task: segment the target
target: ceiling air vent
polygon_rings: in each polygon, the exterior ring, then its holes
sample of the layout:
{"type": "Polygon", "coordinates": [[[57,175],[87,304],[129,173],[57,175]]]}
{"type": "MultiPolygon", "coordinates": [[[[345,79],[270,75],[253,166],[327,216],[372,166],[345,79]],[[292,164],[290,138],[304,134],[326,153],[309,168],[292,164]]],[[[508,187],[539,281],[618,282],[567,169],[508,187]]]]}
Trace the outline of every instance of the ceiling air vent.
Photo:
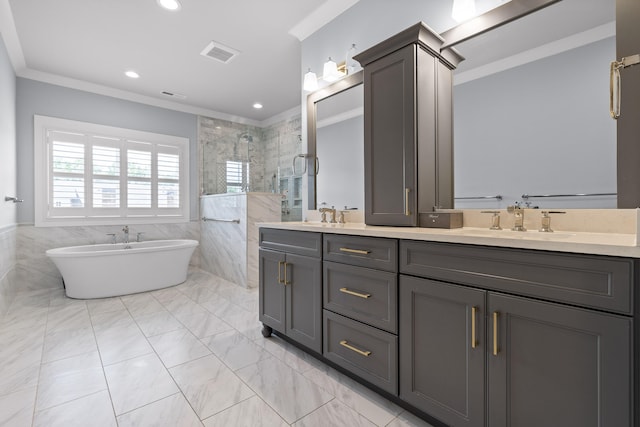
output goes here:
{"type": "Polygon", "coordinates": [[[161,93],[166,96],[180,99],[186,99],[187,97],[185,95],[177,93],[174,93],[166,91],[162,91],[161,93]]]}
{"type": "Polygon", "coordinates": [[[217,42],[211,41],[204,50],[200,53],[201,55],[218,61],[223,63],[227,63],[231,61],[231,60],[241,52],[217,42]]]}

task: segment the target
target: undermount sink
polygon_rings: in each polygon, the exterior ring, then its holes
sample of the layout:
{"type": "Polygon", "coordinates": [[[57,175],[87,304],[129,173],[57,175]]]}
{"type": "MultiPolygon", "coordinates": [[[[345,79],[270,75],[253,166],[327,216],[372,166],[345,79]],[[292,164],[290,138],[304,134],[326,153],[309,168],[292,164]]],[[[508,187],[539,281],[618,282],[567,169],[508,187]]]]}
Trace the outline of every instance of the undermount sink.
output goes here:
{"type": "Polygon", "coordinates": [[[575,233],[551,232],[540,232],[536,230],[530,230],[522,232],[502,229],[504,230],[479,229],[469,228],[458,228],[460,229],[451,230],[452,233],[471,236],[490,237],[500,238],[523,239],[552,240],[568,238],[575,236],[575,233]]]}

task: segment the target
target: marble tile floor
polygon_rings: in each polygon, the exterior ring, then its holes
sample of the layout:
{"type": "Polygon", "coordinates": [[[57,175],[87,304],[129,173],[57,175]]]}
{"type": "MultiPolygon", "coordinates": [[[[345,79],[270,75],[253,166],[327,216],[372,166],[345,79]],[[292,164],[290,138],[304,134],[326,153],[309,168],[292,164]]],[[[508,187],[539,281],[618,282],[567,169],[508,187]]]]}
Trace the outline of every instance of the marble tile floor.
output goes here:
{"type": "Polygon", "coordinates": [[[19,293],[0,323],[0,426],[65,426],[155,426],[185,427],[288,426],[387,426],[391,427],[430,426],[425,422],[277,337],[263,338],[258,320],[258,291],[246,289],[199,269],[191,269],[187,281],[181,285],[157,291],[99,300],[75,300],[66,298],[62,290],[19,293]]]}

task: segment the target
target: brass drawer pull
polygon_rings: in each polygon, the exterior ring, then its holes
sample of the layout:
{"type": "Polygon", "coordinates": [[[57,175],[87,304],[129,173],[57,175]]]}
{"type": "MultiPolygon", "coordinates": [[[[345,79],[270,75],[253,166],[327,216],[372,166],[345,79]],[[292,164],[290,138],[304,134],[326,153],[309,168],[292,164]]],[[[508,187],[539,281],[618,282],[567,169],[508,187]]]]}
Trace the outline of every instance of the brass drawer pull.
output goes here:
{"type": "Polygon", "coordinates": [[[475,349],[477,347],[478,343],[476,337],[476,325],[477,307],[473,306],[471,309],[471,340],[471,347],[475,349]]]}
{"type": "Polygon", "coordinates": [[[411,214],[409,208],[409,198],[410,190],[409,188],[405,188],[405,216],[410,216],[411,214]]]}
{"type": "Polygon", "coordinates": [[[355,352],[366,357],[368,357],[371,355],[371,351],[364,351],[350,345],[348,343],[346,340],[342,340],[341,342],[340,340],[340,345],[344,346],[350,350],[355,352]]]}
{"type": "Polygon", "coordinates": [[[289,264],[286,262],[284,262],[284,280],[283,284],[286,285],[292,284],[291,283],[290,281],[287,281],[287,268],[289,264]]]}
{"type": "Polygon", "coordinates": [[[499,313],[497,312],[493,312],[493,356],[497,356],[499,351],[498,344],[498,321],[499,313]]]}
{"type": "MultiPolygon", "coordinates": [[[[278,283],[282,284],[286,283],[282,280],[281,273],[282,265],[286,263],[282,261],[279,261],[278,264],[278,283]]],[[[286,271],[285,272],[286,274],[286,271]]]]}
{"type": "Polygon", "coordinates": [[[371,294],[360,293],[355,291],[350,290],[347,288],[340,288],[339,290],[344,293],[358,297],[365,299],[367,299],[371,297],[371,294]]]}
{"type": "Polygon", "coordinates": [[[339,250],[342,252],[352,253],[366,255],[371,253],[371,251],[367,250],[352,249],[343,247],[342,246],[339,250]]]}

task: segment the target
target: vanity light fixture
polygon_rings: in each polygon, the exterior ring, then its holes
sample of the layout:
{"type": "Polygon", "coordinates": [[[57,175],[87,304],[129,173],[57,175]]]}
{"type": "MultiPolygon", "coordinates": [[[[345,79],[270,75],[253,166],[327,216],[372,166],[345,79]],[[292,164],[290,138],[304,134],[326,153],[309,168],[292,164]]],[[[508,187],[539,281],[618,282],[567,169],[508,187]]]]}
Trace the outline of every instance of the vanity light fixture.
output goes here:
{"type": "Polygon", "coordinates": [[[303,90],[306,91],[310,92],[314,91],[318,89],[318,80],[316,74],[309,68],[307,73],[304,75],[303,90]]]}
{"type": "Polygon", "coordinates": [[[476,16],[476,9],[475,0],[454,0],[451,15],[454,20],[458,22],[462,22],[467,20],[476,16]]]}
{"type": "Polygon", "coordinates": [[[324,63],[323,70],[323,80],[330,82],[335,82],[341,78],[346,76],[346,65],[347,64],[343,63],[339,66],[329,57],[328,61],[324,63]]]}
{"type": "Polygon", "coordinates": [[[129,70],[125,72],[125,75],[130,78],[135,79],[139,78],[140,76],[138,73],[132,70],[129,70]]]}
{"type": "Polygon", "coordinates": [[[253,104],[253,108],[256,109],[262,109],[263,107],[264,106],[260,103],[257,102],[253,104]]]}
{"type": "Polygon", "coordinates": [[[177,11],[181,9],[181,5],[178,0],[157,0],[158,5],[159,5],[163,8],[170,11],[177,11]]]}
{"type": "Polygon", "coordinates": [[[357,53],[357,49],[355,44],[351,44],[351,46],[346,53],[346,60],[337,64],[330,56],[323,66],[323,74],[319,79],[317,76],[309,67],[308,70],[304,75],[303,86],[303,91],[311,92],[318,89],[318,81],[323,80],[328,83],[332,83],[351,74],[352,74],[361,68],[358,62],[353,58],[357,53]]]}

